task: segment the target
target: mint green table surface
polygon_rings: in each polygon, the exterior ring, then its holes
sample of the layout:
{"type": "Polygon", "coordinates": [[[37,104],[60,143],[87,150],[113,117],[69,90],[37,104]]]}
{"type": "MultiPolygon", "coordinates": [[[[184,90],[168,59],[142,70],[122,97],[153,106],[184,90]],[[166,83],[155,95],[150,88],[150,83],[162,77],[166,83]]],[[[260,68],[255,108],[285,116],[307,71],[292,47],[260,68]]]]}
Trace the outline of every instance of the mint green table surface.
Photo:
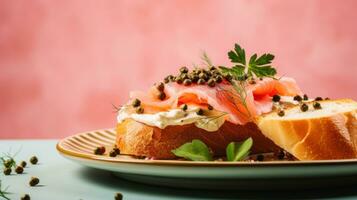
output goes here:
{"type": "Polygon", "coordinates": [[[193,190],[169,188],[142,184],[121,179],[113,176],[110,172],[87,168],[71,162],[58,154],[55,147],[57,141],[53,140],[0,140],[0,153],[10,151],[14,153],[21,150],[15,158],[17,161],[26,160],[28,164],[23,175],[14,174],[9,176],[0,175],[3,187],[9,186],[8,191],[12,193],[8,196],[12,199],[19,199],[22,194],[26,193],[30,194],[32,200],[98,200],[114,199],[115,192],[121,192],[126,200],[133,199],[137,200],[148,199],[156,200],[165,199],[268,199],[357,199],[357,186],[339,189],[330,189],[307,191],[240,191],[238,187],[236,191],[193,190]],[[40,185],[37,187],[29,187],[28,182],[31,176],[35,176],[40,178],[40,185]],[[34,166],[27,161],[32,155],[36,155],[39,159],[39,164],[34,166]]]}

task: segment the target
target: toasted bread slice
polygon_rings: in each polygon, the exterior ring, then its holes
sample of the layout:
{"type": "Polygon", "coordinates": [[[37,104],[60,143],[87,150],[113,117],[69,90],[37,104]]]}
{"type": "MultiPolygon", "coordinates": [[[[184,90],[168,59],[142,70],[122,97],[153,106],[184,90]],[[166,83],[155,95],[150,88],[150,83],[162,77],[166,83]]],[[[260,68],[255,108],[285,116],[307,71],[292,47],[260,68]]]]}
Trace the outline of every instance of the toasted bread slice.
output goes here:
{"type": "Polygon", "coordinates": [[[143,156],[158,159],[171,159],[175,158],[171,151],[176,148],[187,142],[191,142],[194,139],[200,139],[209,146],[215,155],[225,155],[226,146],[233,141],[241,141],[249,137],[253,138],[254,143],[252,151],[254,153],[269,152],[278,151],[280,148],[264,136],[261,133],[254,123],[249,123],[243,126],[239,125],[235,125],[229,122],[225,122],[218,131],[213,132],[209,132],[199,128],[192,124],[180,126],[169,126],[163,129],[146,125],[131,119],[128,119],[117,125],[117,145],[120,149],[121,153],[138,156],[143,156]]]}
{"type": "Polygon", "coordinates": [[[357,158],[357,102],[349,99],[343,99],[339,100],[334,100],[318,101],[321,105],[322,109],[315,109],[312,102],[308,103],[309,110],[305,112],[301,111],[299,105],[285,110],[285,114],[282,118],[274,112],[261,116],[257,118],[257,124],[259,128],[265,136],[272,140],[275,144],[284,149],[300,160],[318,160],[341,159],[346,159],[357,158]]]}

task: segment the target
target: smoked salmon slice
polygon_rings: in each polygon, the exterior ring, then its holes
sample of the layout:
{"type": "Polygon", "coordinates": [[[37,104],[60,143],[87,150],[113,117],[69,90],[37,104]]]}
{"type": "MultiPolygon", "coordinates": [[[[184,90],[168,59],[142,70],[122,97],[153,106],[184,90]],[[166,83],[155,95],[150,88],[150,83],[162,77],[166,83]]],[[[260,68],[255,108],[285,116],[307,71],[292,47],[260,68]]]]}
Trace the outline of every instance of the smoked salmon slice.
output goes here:
{"type": "Polygon", "coordinates": [[[227,113],[227,120],[235,124],[243,125],[253,120],[255,116],[263,114],[271,111],[273,105],[272,100],[272,96],[276,95],[285,96],[290,96],[301,95],[302,93],[295,80],[288,77],[283,77],[279,79],[268,78],[258,79],[253,83],[244,82],[244,86],[240,82],[236,82],[236,88],[230,83],[226,81],[218,84],[214,87],[210,87],[206,85],[193,84],[189,86],[186,86],[172,82],[165,85],[165,91],[166,97],[163,101],[157,98],[158,92],[155,87],[151,88],[147,93],[139,91],[130,92],[130,98],[133,99],[138,98],[142,103],[145,113],[153,113],[170,110],[171,109],[178,108],[183,104],[199,106],[205,108],[210,104],[216,110],[227,113]]]}

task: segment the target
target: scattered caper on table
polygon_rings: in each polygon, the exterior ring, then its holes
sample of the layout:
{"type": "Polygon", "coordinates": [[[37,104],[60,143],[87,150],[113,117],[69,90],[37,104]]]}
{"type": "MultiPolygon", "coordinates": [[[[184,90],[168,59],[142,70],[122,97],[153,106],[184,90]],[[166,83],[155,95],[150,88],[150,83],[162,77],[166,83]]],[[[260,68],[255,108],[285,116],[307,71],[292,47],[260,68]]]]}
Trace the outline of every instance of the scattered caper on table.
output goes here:
{"type": "Polygon", "coordinates": [[[30,200],[30,196],[28,194],[24,194],[21,198],[21,200],[30,200]]]}
{"type": "Polygon", "coordinates": [[[30,182],[29,180],[29,185],[32,187],[37,185],[40,181],[39,178],[35,177],[31,177],[30,182]]]}
{"type": "Polygon", "coordinates": [[[122,193],[116,193],[116,194],[114,198],[116,200],[122,200],[123,198],[123,197],[122,193]]]}
{"type": "Polygon", "coordinates": [[[10,175],[12,171],[11,168],[7,167],[6,168],[5,167],[3,171],[4,175],[10,175]]]}
{"type": "Polygon", "coordinates": [[[20,164],[20,167],[21,165],[24,169],[27,165],[26,161],[22,161],[20,164]]]}
{"type": "Polygon", "coordinates": [[[15,172],[18,174],[22,174],[24,170],[22,166],[18,166],[15,168],[15,172]]]}
{"type": "Polygon", "coordinates": [[[38,158],[36,156],[32,156],[30,159],[30,163],[35,165],[36,164],[38,163],[38,158]]]}

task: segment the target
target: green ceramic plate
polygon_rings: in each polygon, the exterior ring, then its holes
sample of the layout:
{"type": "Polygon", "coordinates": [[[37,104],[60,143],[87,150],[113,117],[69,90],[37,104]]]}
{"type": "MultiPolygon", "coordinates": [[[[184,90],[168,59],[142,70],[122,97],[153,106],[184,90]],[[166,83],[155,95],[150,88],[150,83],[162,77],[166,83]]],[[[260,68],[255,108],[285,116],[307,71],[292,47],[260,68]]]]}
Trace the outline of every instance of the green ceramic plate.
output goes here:
{"type": "Polygon", "coordinates": [[[357,159],[345,160],[315,161],[278,161],[256,162],[252,163],[248,162],[200,162],[168,160],[150,160],[138,159],[128,156],[123,155],[113,158],[107,155],[99,156],[92,154],[95,147],[102,145],[108,147],[108,149],[112,148],[115,142],[115,131],[111,129],[104,129],[102,130],[92,131],[78,134],[66,138],[60,141],[57,145],[57,150],[65,157],[73,161],[89,167],[106,170],[113,172],[118,176],[133,181],[172,187],[198,188],[217,189],[248,189],[257,190],[314,188],[344,186],[357,183],[357,159]]]}

